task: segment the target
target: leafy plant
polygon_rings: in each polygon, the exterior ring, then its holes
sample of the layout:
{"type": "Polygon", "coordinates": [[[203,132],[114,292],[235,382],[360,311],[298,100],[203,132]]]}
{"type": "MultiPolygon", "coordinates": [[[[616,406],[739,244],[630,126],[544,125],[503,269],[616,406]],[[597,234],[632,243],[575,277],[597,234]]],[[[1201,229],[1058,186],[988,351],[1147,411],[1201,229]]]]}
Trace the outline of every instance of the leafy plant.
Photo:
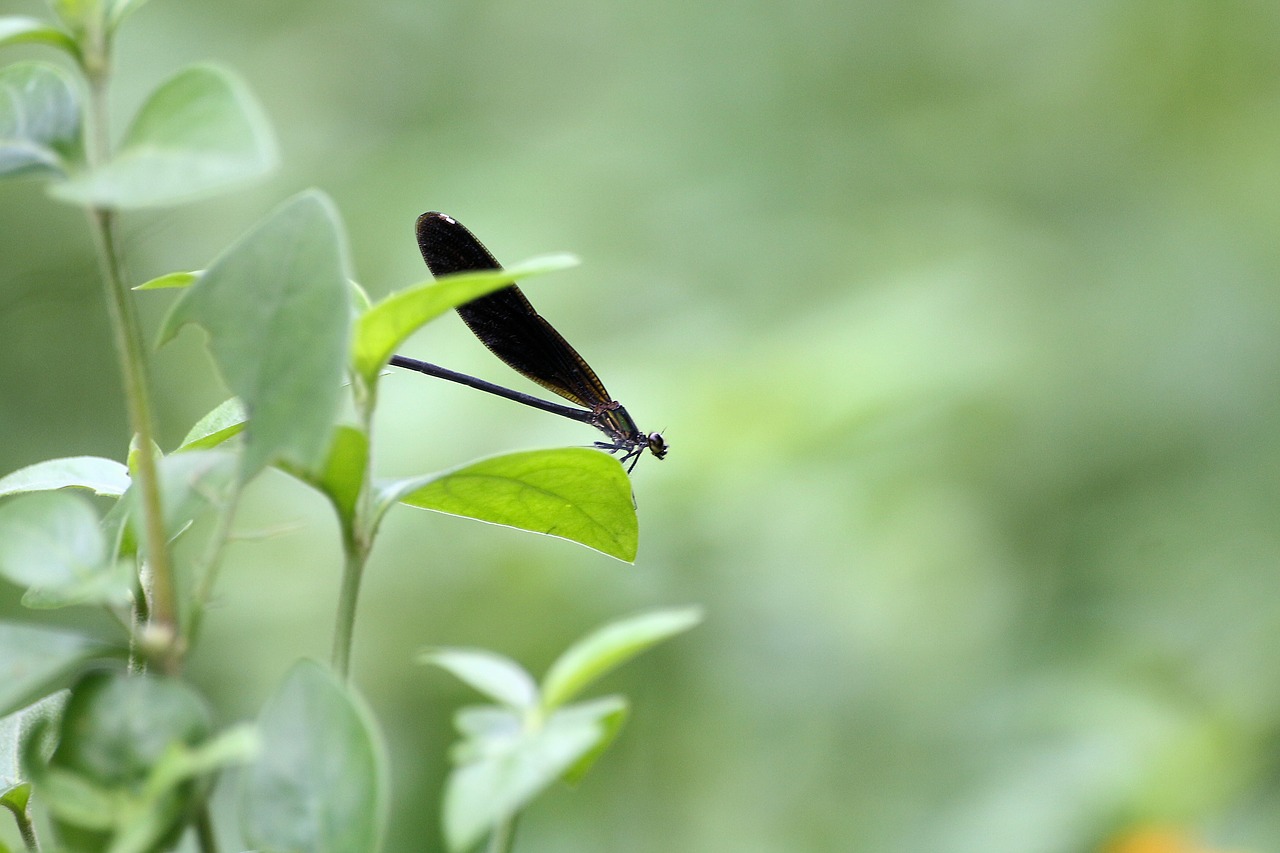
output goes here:
{"type": "MultiPolygon", "coordinates": [[[[21,62],[0,69],[0,177],[43,180],[51,198],[86,209],[94,235],[133,436],[123,460],[75,456],[35,463],[0,479],[0,577],[25,589],[23,604],[36,610],[88,605],[110,612],[121,630],[109,638],[32,623],[0,622],[0,803],[13,815],[27,849],[37,850],[36,804],[63,849],[139,853],[169,849],[190,830],[202,851],[216,850],[208,802],[220,770],[245,765],[240,818],[246,841],[264,850],[370,851],[378,848],[388,806],[386,761],[373,715],[348,681],[359,588],[381,521],[399,503],[565,538],[629,563],[637,553],[638,528],[628,477],[615,458],[595,450],[572,448],[504,454],[444,471],[386,480],[374,477],[372,428],[380,374],[395,349],[421,326],[459,305],[524,278],[574,264],[568,255],[548,256],[509,268],[414,284],[372,304],[352,278],[341,219],[330,199],[312,190],[288,200],[198,271],[168,273],[133,290],[177,292],[158,337],[163,344],[191,324],[203,329],[218,372],[233,396],[196,423],[180,445],[167,451],[155,443],[145,339],[124,270],[117,230],[121,211],[186,203],[261,178],[277,159],[272,133],[248,87],[219,66],[192,65],[158,86],[138,110],[118,145],[111,145],[106,113],[114,35],[143,0],[50,0],[57,22],[0,16],[0,45],[40,44],[63,56],[61,64],[21,62]],[[240,497],[247,484],[269,466],[284,471],[327,497],[341,532],[344,569],[330,665],[300,660],[268,698],[257,723],[218,728],[203,696],[181,676],[185,659],[198,640],[240,497]],[[175,540],[203,535],[196,557],[178,557],[175,540]],[[348,392],[353,423],[341,416],[348,392]]],[[[499,704],[459,712],[460,743],[445,799],[447,843],[462,851],[489,834],[491,849],[507,849],[514,816],[556,778],[576,781],[615,735],[627,711],[621,696],[567,705],[591,680],[640,651],[695,624],[694,610],[661,611],[608,626],[565,652],[539,686],[514,662],[481,651],[439,650],[423,656],[488,694],[499,704]]]]}

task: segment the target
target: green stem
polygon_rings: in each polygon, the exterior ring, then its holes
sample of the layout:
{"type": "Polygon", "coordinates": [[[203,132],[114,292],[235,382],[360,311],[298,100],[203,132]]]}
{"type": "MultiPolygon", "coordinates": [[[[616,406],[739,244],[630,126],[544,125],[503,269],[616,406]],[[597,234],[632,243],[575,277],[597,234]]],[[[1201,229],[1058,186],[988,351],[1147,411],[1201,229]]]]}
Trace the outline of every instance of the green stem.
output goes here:
{"type": "Polygon", "coordinates": [[[203,623],[203,619],[213,592],[223,550],[230,537],[232,524],[238,503],[240,492],[238,486],[219,509],[217,525],[208,542],[202,559],[192,572],[197,579],[191,598],[192,604],[186,625],[185,648],[194,647],[203,623]]]}
{"type": "MultiPolygon", "coordinates": [[[[121,371],[129,421],[137,442],[135,485],[138,489],[144,526],[144,536],[151,586],[151,615],[145,647],[158,649],[161,669],[175,673],[182,657],[177,641],[177,615],[171,562],[164,526],[157,465],[153,452],[153,421],[143,336],[135,305],[129,297],[118,240],[116,214],[112,210],[94,206],[88,211],[98,252],[112,332],[121,371]]],[[[90,168],[102,165],[110,156],[108,111],[109,47],[107,36],[101,31],[89,34],[84,66],[90,89],[89,110],[90,137],[87,154],[90,168]]]]}
{"type": "Polygon", "coordinates": [[[39,853],[40,846],[30,812],[29,805],[20,812],[14,812],[15,821],[24,844],[29,853],[39,853]]]}
{"type": "Polygon", "coordinates": [[[358,376],[352,382],[354,402],[359,415],[361,428],[369,443],[360,491],[358,495],[352,519],[341,519],[343,531],[344,566],[335,625],[334,642],[331,662],[334,669],[344,680],[349,678],[357,600],[363,572],[371,549],[377,523],[374,514],[372,470],[372,417],[376,399],[376,387],[367,386],[358,376]]]}
{"type": "Polygon", "coordinates": [[[362,546],[353,531],[344,531],[343,541],[344,553],[344,565],[335,626],[334,641],[331,663],[338,675],[345,680],[349,675],[358,594],[368,549],[362,546]]]}
{"type": "Polygon", "coordinates": [[[217,853],[218,847],[209,808],[206,801],[201,807],[195,819],[194,827],[196,832],[197,844],[200,853],[217,853]]]}

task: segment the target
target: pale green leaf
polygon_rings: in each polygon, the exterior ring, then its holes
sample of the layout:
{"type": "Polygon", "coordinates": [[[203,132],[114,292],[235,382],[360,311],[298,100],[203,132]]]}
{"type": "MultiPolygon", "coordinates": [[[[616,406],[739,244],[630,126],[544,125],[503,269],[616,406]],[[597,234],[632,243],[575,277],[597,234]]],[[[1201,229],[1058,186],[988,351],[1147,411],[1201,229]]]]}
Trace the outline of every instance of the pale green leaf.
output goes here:
{"type": "Polygon", "coordinates": [[[243,83],[230,72],[213,66],[194,66],[184,70],[160,86],[140,109],[113,160],[50,189],[57,198],[79,204],[124,209],[173,205],[223,191],[268,173],[276,164],[275,142],[261,108],[243,83]]]}
{"type": "Polygon", "coordinates": [[[417,656],[418,662],[437,666],[449,672],[477,690],[505,705],[518,709],[530,708],[537,703],[537,685],[527,671],[518,664],[508,658],[483,649],[451,648],[425,650],[417,656]]]}
{"type": "Polygon", "coordinates": [[[81,156],[81,121],[79,97],[70,76],[58,67],[44,63],[23,62],[0,69],[0,177],[44,173],[62,176],[67,174],[71,164],[81,156]]]}
{"type": "Polygon", "coordinates": [[[177,450],[182,451],[212,448],[228,440],[243,431],[247,420],[247,415],[242,404],[238,398],[232,397],[219,404],[192,427],[177,450]]]}
{"type": "Polygon", "coordinates": [[[241,399],[249,415],[243,470],[245,480],[277,459],[308,470],[317,466],[327,450],[344,380],[350,322],[350,312],[345,237],[332,203],[322,194],[310,190],[289,200],[214,262],[196,285],[183,291],[163,326],[161,340],[167,340],[183,323],[196,323],[208,332],[210,349],[229,390],[241,399]]]}
{"type": "Polygon", "coordinates": [[[658,610],[640,614],[605,625],[575,643],[554,662],[544,677],[542,685],[543,709],[552,710],[573,698],[589,683],[663,640],[688,630],[700,622],[702,617],[701,609],[690,607],[658,610]]]}
{"type": "Polygon", "coordinates": [[[311,661],[301,661],[291,669],[264,708],[259,720],[261,751],[257,761],[246,770],[241,810],[244,841],[262,850],[319,853],[366,853],[377,850],[387,811],[387,797],[385,760],[370,713],[356,694],[327,669],[311,661]]]}
{"type": "Polygon", "coordinates": [[[7,714],[50,692],[58,682],[87,660],[109,653],[107,647],[81,634],[31,625],[0,621],[0,714],[7,714]]]}
{"type": "Polygon", "coordinates": [[[98,457],[81,456],[47,460],[22,468],[0,479],[0,496],[29,492],[73,488],[88,489],[99,495],[119,497],[129,486],[131,481],[126,466],[114,460],[98,457]]]}

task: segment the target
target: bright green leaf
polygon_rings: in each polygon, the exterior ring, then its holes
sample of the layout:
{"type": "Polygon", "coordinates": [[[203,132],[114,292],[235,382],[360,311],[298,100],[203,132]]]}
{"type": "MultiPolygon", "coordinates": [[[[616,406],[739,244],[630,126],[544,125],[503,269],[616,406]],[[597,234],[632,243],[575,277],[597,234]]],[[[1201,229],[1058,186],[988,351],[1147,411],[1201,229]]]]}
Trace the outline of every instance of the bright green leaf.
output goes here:
{"type": "Polygon", "coordinates": [[[155,91],[139,111],[112,161],[50,189],[53,196],[76,204],[125,209],[172,205],[217,193],[268,173],[276,164],[275,142],[261,109],[242,82],[227,70],[209,66],[193,66],[178,73],[155,91]]]}
{"type": "Polygon", "coordinates": [[[0,714],[8,714],[50,691],[56,683],[87,660],[104,655],[109,650],[105,646],[80,634],[29,625],[0,622],[0,714]]]}
{"type": "Polygon", "coordinates": [[[0,479],[0,496],[29,492],[53,490],[65,488],[81,488],[90,490],[99,495],[119,497],[127,489],[131,481],[126,467],[121,462],[99,457],[82,456],[46,460],[18,470],[0,479]]]}
{"type": "Polygon", "coordinates": [[[163,325],[161,340],[168,340],[185,322],[200,324],[209,334],[209,347],[229,389],[242,400],[250,416],[242,473],[245,480],[278,458],[310,471],[319,463],[327,449],[344,379],[350,314],[345,238],[332,203],[323,195],[312,190],[290,199],[213,263],[198,284],[184,291],[163,325]]]}
{"type": "Polygon", "coordinates": [[[549,710],[563,704],[579,693],[590,682],[665,639],[688,630],[702,620],[701,610],[697,608],[678,608],[647,612],[608,624],[575,643],[554,662],[543,679],[542,694],[543,708],[549,710]]]}
{"type": "Polygon", "coordinates": [[[197,282],[205,272],[202,270],[183,272],[173,272],[149,280],[131,289],[137,291],[176,288],[185,288],[197,282]]]}
{"type": "Polygon", "coordinates": [[[70,77],[57,66],[25,61],[0,69],[0,177],[40,173],[67,174],[70,162],[79,159],[81,142],[79,97],[70,77]]]}
{"type": "Polygon", "coordinates": [[[341,425],[335,428],[327,458],[318,476],[305,477],[330,499],[348,529],[354,522],[356,506],[364,481],[365,471],[369,461],[369,442],[364,433],[355,427],[341,425]]]}
{"type": "Polygon", "coordinates": [[[384,758],[369,711],[353,691],[320,664],[302,660],[291,669],[264,708],[259,721],[262,749],[258,760],[246,771],[242,803],[243,835],[247,843],[260,849],[333,853],[367,853],[378,849],[387,806],[384,758]]]}
{"type": "Polygon", "coordinates": [[[65,50],[73,56],[79,56],[79,48],[69,34],[58,28],[35,18],[20,16],[0,16],[0,46],[28,43],[45,44],[65,50]]]}
{"type": "Polygon", "coordinates": [[[552,716],[543,726],[529,729],[516,738],[507,737],[482,743],[472,742],[467,749],[456,751],[454,756],[466,759],[455,768],[446,783],[443,818],[447,847],[456,853],[469,849],[496,825],[514,816],[539,793],[558,779],[594,749],[606,733],[600,722],[584,714],[552,716]]]}
{"type": "Polygon", "coordinates": [[[232,397],[219,404],[192,427],[177,450],[184,451],[212,448],[228,440],[243,431],[247,421],[247,415],[242,404],[238,398],[232,397]]]}
{"type": "Polygon", "coordinates": [[[509,285],[520,279],[570,267],[579,263],[573,255],[557,254],[532,259],[506,269],[470,272],[442,277],[439,281],[428,281],[390,295],[362,314],[357,324],[352,359],[355,370],[371,384],[397,347],[412,333],[426,323],[451,309],[509,285]]]}
{"type": "MultiPolygon", "coordinates": [[[[583,447],[551,450],[529,451],[491,457],[441,474],[400,498],[404,504],[567,539],[627,562],[634,561],[638,544],[638,524],[628,477],[616,459],[599,451],[583,447]]],[[[401,487],[394,483],[384,487],[388,493],[396,493],[401,487]]]]}
{"type": "Polygon", "coordinates": [[[424,651],[417,656],[418,662],[437,666],[447,671],[485,695],[515,709],[531,708],[537,701],[537,688],[533,679],[525,669],[511,659],[483,649],[443,648],[424,651]]]}

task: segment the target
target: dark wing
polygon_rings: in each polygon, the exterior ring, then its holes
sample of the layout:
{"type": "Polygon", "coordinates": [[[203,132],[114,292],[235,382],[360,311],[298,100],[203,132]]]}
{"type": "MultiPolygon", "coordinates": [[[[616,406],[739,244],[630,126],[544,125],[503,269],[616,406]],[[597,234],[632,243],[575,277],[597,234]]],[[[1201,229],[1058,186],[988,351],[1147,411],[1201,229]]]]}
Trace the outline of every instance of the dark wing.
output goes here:
{"type": "MultiPolygon", "coordinates": [[[[593,370],[577,352],[532,306],[517,286],[511,285],[458,307],[457,312],[475,335],[499,358],[513,369],[556,394],[588,409],[611,402],[611,397],[593,370]]],[[[455,220],[442,213],[428,212],[418,217],[416,230],[420,250],[431,273],[437,277],[453,273],[501,268],[497,261],[471,232],[455,220]]]]}

